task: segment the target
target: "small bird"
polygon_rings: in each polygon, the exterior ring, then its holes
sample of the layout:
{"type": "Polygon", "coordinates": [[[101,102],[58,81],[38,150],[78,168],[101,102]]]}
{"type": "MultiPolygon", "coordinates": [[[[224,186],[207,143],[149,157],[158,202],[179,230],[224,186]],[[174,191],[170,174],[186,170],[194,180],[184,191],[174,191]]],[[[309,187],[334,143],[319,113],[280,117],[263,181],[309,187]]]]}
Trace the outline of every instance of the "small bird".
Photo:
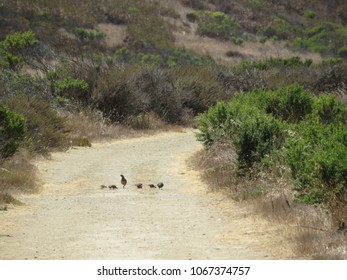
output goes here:
{"type": "Polygon", "coordinates": [[[119,175],[122,177],[121,182],[121,183],[123,186],[124,189],[125,187],[127,183],[127,181],[126,179],[123,175],[119,175]]]}
{"type": "Polygon", "coordinates": [[[153,184],[149,184],[147,185],[151,188],[155,188],[157,187],[153,184]]]}
{"type": "Polygon", "coordinates": [[[101,185],[100,188],[103,189],[107,188],[107,186],[105,185],[101,185]]]}
{"type": "Polygon", "coordinates": [[[339,221],[338,230],[339,231],[344,231],[346,228],[345,222],[341,221],[339,221]]]}
{"type": "Polygon", "coordinates": [[[139,183],[134,185],[139,189],[140,189],[144,186],[143,185],[142,183],[139,183]]]}
{"type": "Polygon", "coordinates": [[[157,185],[159,189],[162,189],[164,185],[164,183],[163,182],[159,182],[157,185]]]}
{"type": "Polygon", "coordinates": [[[117,189],[119,188],[115,185],[111,185],[110,184],[109,189],[114,189],[112,190],[117,189]]]}

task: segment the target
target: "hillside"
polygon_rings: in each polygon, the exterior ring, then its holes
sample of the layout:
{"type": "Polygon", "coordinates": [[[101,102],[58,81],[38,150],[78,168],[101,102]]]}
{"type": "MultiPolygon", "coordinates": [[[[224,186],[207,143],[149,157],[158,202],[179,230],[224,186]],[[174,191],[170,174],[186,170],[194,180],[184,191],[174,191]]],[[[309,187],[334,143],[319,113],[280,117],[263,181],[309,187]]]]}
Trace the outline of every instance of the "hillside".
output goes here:
{"type": "MultiPolygon", "coordinates": [[[[347,95],[347,4],[345,0],[325,1],[244,0],[238,1],[216,0],[165,0],[161,1],[121,0],[2,0],[0,7],[0,210],[6,210],[9,204],[22,204],[14,198],[20,193],[34,193],[41,190],[31,160],[38,156],[47,157],[53,151],[63,151],[75,146],[90,146],[96,141],[147,134],[179,126],[199,128],[198,140],[206,147],[199,165],[207,181],[221,178],[218,190],[227,189],[234,199],[263,200],[274,211],[274,198],[281,205],[290,205],[290,213],[303,217],[301,209],[313,204],[329,213],[328,222],[310,217],[317,223],[313,228],[329,225],[328,233],[337,229],[344,232],[347,221],[346,151],[347,95]]],[[[316,247],[309,256],[343,258],[345,254],[326,252],[316,247]]],[[[339,247],[340,243],[334,239],[330,243],[339,247]]],[[[326,241],[327,235],[316,237],[326,241]]]]}

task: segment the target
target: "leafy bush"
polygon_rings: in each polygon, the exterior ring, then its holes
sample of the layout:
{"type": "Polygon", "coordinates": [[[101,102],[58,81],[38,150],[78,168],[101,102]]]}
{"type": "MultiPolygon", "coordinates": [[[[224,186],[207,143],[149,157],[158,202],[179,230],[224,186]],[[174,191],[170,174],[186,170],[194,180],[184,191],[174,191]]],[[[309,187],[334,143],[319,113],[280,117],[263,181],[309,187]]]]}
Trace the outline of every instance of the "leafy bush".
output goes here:
{"type": "Polygon", "coordinates": [[[230,39],[232,35],[234,35],[239,28],[238,26],[232,18],[222,12],[197,11],[193,14],[196,16],[198,24],[198,31],[200,35],[202,35],[224,39],[230,39]]]}
{"type": "Polygon", "coordinates": [[[265,27],[263,33],[264,31],[265,36],[271,38],[275,36],[277,38],[281,40],[287,39],[290,35],[291,32],[293,32],[293,27],[290,23],[283,19],[278,17],[273,16],[272,18],[272,22],[265,27]]]}
{"type": "Polygon", "coordinates": [[[264,168],[276,164],[289,166],[296,186],[298,200],[307,203],[327,203],[332,204],[336,200],[345,200],[347,193],[347,131],[346,127],[347,119],[347,106],[339,101],[332,95],[322,95],[316,98],[301,86],[296,84],[273,91],[261,90],[236,95],[229,103],[219,102],[205,113],[199,116],[199,132],[196,137],[208,148],[214,144],[230,142],[234,145],[237,155],[237,168],[249,170],[256,163],[260,163],[264,168]]]}
{"type": "Polygon", "coordinates": [[[346,59],[347,59],[347,47],[340,47],[342,48],[338,49],[337,53],[339,57],[346,59]]]}
{"type": "Polygon", "coordinates": [[[74,79],[70,77],[54,82],[54,93],[58,98],[59,100],[63,97],[76,100],[80,100],[84,102],[84,103],[88,101],[89,97],[88,94],[89,86],[84,80],[78,79],[74,79]]]}
{"type": "Polygon", "coordinates": [[[304,15],[305,15],[305,17],[312,19],[314,19],[316,17],[316,13],[314,11],[308,10],[310,11],[306,11],[304,15]]]}
{"type": "Polygon", "coordinates": [[[259,116],[252,116],[248,115],[240,120],[240,126],[237,130],[237,135],[234,141],[238,158],[239,166],[249,168],[256,162],[261,162],[266,155],[270,155],[273,150],[280,148],[284,141],[284,134],[281,122],[270,116],[262,114],[257,115],[259,116]]]}
{"type": "Polygon", "coordinates": [[[0,54],[3,60],[3,64],[8,65],[11,69],[15,69],[17,66],[26,61],[33,47],[37,45],[40,42],[36,38],[35,34],[31,30],[26,32],[16,32],[12,34],[6,36],[4,40],[0,42],[0,54]]]}
{"type": "Polygon", "coordinates": [[[314,99],[312,106],[312,113],[308,115],[308,119],[316,123],[331,124],[347,124],[347,110],[346,106],[342,103],[338,101],[334,95],[322,94],[318,98],[314,99]]]}
{"type": "Polygon", "coordinates": [[[0,156],[4,158],[11,156],[14,154],[22,141],[27,131],[23,116],[20,115],[12,111],[8,108],[0,104],[0,156]]]}
{"type": "Polygon", "coordinates": [[[103,39],[105,36],[105,34],[96,30],[87,30],[83,28],[79,27],[74,28],[74,32],[82,42],[86,41],[99,40],[103,39]]]}
{"type": "Polygon", "coordinates": [[[310,67],[312,63],[312,59],[309,59],[302,61],[300,57],[296,56],[287,58],[277,57],[271,57],[267,59],[258,61],[245,60],[238,65],[237,68],[241,70],[255,69],[264,70],[269,70],[276,67],[284,67],[293,68],[302,66],[306,67],[310,67]]]}
{"type": "Polygon", "coordinates": [[[266,112],[272,114],[276,117],[289,122],[298,122],[304,119],[307,114],[311,112],[313,100],[311,94],[307,91],[300,85],[295,84],[290,86],[282,88],[278,90],[269,96],[266,101],[266,112]]]}
{"type": "Polygon", "coordinates": [[[25,139],[25,143],[28,148],[33,151],[44,154],[48,153],[51,148],[63,148],[67,146],[67,142],[64,133],[64,121],[52,107],[48,102],[38,97],[20,95],[15,97],[9,98],[3,101],[10,109],[24,116],[27,132],[25,139]]]}
{"type": "Polygon", "coordinates": [[[297,129],[299,131],[287,140],[286,149],[286,159],[291,169],[293,176],[297,183],[298,199],[303,201],[312,203],[331,202],[335,197],[344,198],[347,193],[347,186],[346,182],[347,170],[347,131],[344,125],[337,125],[313,124],[309,122],[302,122],[297,129]]]}
{"type": "Polygon", "coordinates": [[[345,26],[329,23],[321,23],[323,24],[316,25],[312,27],[307,29],[302,36],[296,38],[293,42],[293,47],[296,49],[307,50],[315,52],[319,52],[325,54],[330,54],[334,55],[339,54],[338,52],[346,46],[347,42],[347,34],[345,26]]]}

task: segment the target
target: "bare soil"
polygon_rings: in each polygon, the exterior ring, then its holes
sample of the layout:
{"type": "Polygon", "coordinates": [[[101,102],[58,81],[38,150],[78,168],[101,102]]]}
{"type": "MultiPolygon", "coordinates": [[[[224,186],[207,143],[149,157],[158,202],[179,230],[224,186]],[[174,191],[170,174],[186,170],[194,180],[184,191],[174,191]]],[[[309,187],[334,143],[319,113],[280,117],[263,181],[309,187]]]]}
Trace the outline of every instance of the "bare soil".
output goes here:
{"type": "Polygon", "coordinates": [[[221,194],[207,193],[207,187],[201,181],[198,172],[189,168],[186,160],[203,147],[195,140],[194,131],[176,132],[164,132],[157,135],[96,144],[91,148],[72,149],[65,153],[54,153],[50,159],[36,161],[42,183],[42,192],[36,195],[23,195],[20,199],[27,205],[13,207],[7,211],[0,211],[0,259],[290,259],[295,257],[284,226],[271,223],[246,206],[232,201],[221,194]],[[147,184],[163,181],[165,185],[162,190],[149,188],[147,184]],[[129,181],[124,190],[120,183],[120,174],[124,174],[129,181]],[[119,186],[117,190],[101,189],[100,184],[119,186]],[[144,183],[144,189],[136,189],[135,183],[144,183]]]}

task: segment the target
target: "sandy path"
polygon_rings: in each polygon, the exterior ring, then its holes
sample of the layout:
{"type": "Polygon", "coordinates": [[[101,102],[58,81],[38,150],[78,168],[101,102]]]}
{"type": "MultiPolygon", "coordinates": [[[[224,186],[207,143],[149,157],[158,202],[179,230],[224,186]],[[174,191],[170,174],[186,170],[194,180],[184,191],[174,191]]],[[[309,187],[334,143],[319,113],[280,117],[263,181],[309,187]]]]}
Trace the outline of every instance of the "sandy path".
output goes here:
{"type": "Polygon", "coordinates": [[[202,148],[196,140],[192,132],[169,132],[154,136],[135,139],[122,140],[111,143],[96,144],[91,148],[72,149],[66,153],[54,153],[51,160],[43,160],[37,163],[42,179],[44,190],[38,195],[25,196],[20,199],[28,205],[0,212],[0,259],[285,259],[293,257],[288,240],[284,237],[280,226],[271,225],[263,219],[247,212],[247,208],[242,207],[218,194],[206,193],[205,187],[199,179],[199,174],[186,166],[185,161],[191,154],[202,148]],[[124,174],[129,180],[127,189],[109,190],[100,190],[100,184],[120,184],[119,174],[124,174]],[[148,183],[162,181],[166,184],[163,190],[146,188],[139,190],[133,185],[139,182],[148,183]]]}

